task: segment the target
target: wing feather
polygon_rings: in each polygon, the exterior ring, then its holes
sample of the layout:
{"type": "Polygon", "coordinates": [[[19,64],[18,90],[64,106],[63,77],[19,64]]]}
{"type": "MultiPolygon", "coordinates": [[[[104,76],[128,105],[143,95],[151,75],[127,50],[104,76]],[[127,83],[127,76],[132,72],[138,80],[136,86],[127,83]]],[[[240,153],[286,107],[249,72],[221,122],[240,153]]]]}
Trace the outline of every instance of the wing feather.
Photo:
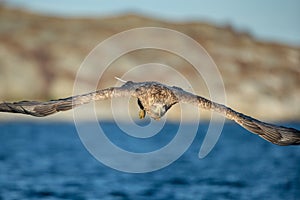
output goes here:
{"type": "Polygon", "coordinates": [[[271,124],[263,122],[251,117],[238,112],[224,105],[213,102],[205,98],[193,94],[176,87],[173,87],[173,90],[177,97],[179,101],[185,103],[189,103],[200,107],[204,109],[215,111],[223,115],[227,118],[233,120],[240,125],[249,131],[272,143],[279,145],[300,145],[300,131],[293,128],[284,127],[271,124]]]}
{"type": "Polygon", "coordinates": [[[243,127],[252,132],[258,135],[264,139],[272,143],[279,145],[300,145],[300,131],[293,128],[291,128],[280,126],[275,125],[263,122],[248,116],[235,112],[237,113],[235,121],[243,127]]]}
{"type": "Polygon", "coordinates": [[[135,87],[139,85],[132,82],[128,82],[120,87],[114,87],[101,90],[81,95],[55,100],[51,100],[46,102],[32,101],[24,101],[9,103],[6,102],[0,103],[0,112],[5,112],[18,113],[30,115],[37,117],[42,117],[46,116],[62,111],[66,111],[78,106],[89,103],[96,100],[103,100],[115,97],[127,96],[134,95],[135,87]]]}

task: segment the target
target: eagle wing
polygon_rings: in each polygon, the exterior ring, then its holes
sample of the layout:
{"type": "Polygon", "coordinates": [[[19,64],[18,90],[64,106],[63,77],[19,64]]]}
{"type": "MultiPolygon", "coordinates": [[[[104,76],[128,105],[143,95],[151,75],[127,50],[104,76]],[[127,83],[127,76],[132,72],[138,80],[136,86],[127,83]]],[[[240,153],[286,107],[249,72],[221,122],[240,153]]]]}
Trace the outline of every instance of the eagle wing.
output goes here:
{"type": "Polygon", "coordinates": [[[185,91],[180,88],[176,87],[172,87],[173,92],[177,97],[180,102],[185,103],[192,104],[201,108],[214,111],[219,113],[223,115],[227,118],[234,121],[249,131],[272,143],[283,146],[288,145],[300,145],[300,131],[295,129],[271,124],[263,122],[251,117],[244,114],[238,112],[224,105],[213,102],[205,98],[193,94],[185,91]]]}
{"type": "Polygon", "coordinates": [[[78,106],[89,103],[92,101],[109,99],[114,97],[131,96],[135,96],[135,88],[140,84],[134,83],[130,81],[120,87],[113,87],[92,92],[80,95],[55,100],[51,100],[46,102],[32,101],[22,101],[10,103],[4,102],[0,104],[0,112],[5,112],[18,113],[30,115],[37,117],[42,117],[46,116],[62,111],[66,111],[78,106]]]}

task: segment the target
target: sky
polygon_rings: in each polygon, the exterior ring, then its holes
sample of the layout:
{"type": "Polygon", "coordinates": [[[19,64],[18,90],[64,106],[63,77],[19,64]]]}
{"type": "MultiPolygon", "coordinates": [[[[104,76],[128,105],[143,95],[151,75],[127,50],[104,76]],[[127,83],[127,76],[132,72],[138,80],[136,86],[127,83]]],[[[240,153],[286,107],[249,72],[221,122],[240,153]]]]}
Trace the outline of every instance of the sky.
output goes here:
{"type": "Polygon", "coordinates": [[[107,16],[112,16],[127,13],[135,13],[164,20],[176,22],[193,21],[201,21],[213,23],[219,25],[232,25],[236,30],[249,32],[255,37],[261,40],[278,42],[296,46],[300,46],[300,0],[250,0],[246,1],[238,0],[228,0],[224,1],[216,0],[128,0],[5,0],[6,4],[13,6],[20,7],[37,12],[49,15],[68,17],[84,17],[107,16]]]}

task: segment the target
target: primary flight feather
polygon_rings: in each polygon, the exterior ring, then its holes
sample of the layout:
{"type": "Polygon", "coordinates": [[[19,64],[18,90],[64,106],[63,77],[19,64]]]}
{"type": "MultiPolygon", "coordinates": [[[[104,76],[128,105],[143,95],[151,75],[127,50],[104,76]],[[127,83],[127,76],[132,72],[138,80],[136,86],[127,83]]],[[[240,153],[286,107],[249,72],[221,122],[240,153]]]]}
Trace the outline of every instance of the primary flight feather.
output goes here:
{"type": "Polygon", "coordinates": [[[300,131],[292,128],[274,125],[260,121],[251,117],[235,111],[230,108],[194,94],[188,92],[178,87],[172,87],[156,82],[137,82],[127,81],[121,86],[108,88],[85,94],[46,102],[28,101],[24,101],[9,103],[6,102],[0,103],[0,112],[22,113],[38,117],[42,117],[53,114],[57,112],[69,110],[80,105],[86,104],[92,101],[101,100],[117,97],[131,96],[137,98],[139,107],[141,109],[139,113],[140,118],[144,118],[146,114],[155,119],[159,119],[175,104],[180,102],[185,103],[192,104],[201,108],[211,110],[219,113],[223,115],[227,118],[233,120],[240,125],[253,133],[270,142],[279,145],[300,145],[300,131]]]}

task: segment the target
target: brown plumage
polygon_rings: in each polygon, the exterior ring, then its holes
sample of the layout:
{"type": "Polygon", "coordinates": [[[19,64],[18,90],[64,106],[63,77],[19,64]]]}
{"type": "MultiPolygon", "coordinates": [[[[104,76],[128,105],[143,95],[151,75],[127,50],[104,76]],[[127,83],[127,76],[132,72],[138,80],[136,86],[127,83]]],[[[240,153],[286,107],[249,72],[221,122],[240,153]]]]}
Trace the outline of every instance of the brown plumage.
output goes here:
{"type": "Polygon", "coordinates": [[[192,104],[201,108],[211,110],[217,112],[234,121],[253,133],[272,143],[279,145],[300,145],[300,131],[292,128],[274,125],[260,121],[251,117],[235,111],[228,107],[211,101],[200,96],[195,95],[175,86],[171,87],[157,82],[136,82],[128,81],[120,87],[113,87],[85,94],[62,99],[47,101],[49,102],[24,101],[9,103],[4,102],[0,104],[0,112],[7,112],[27,114],[38,117],[42,117],[53,114],[57,112],[69,110],[77,106],[97,100],[103,100],[115,97],[131,96],[138,99],[138,104],[141,109],[139,115],[143,119],[146,114],[155,119],[159,119],[175,104],[180,102],[185,103],[192,104]]]}

